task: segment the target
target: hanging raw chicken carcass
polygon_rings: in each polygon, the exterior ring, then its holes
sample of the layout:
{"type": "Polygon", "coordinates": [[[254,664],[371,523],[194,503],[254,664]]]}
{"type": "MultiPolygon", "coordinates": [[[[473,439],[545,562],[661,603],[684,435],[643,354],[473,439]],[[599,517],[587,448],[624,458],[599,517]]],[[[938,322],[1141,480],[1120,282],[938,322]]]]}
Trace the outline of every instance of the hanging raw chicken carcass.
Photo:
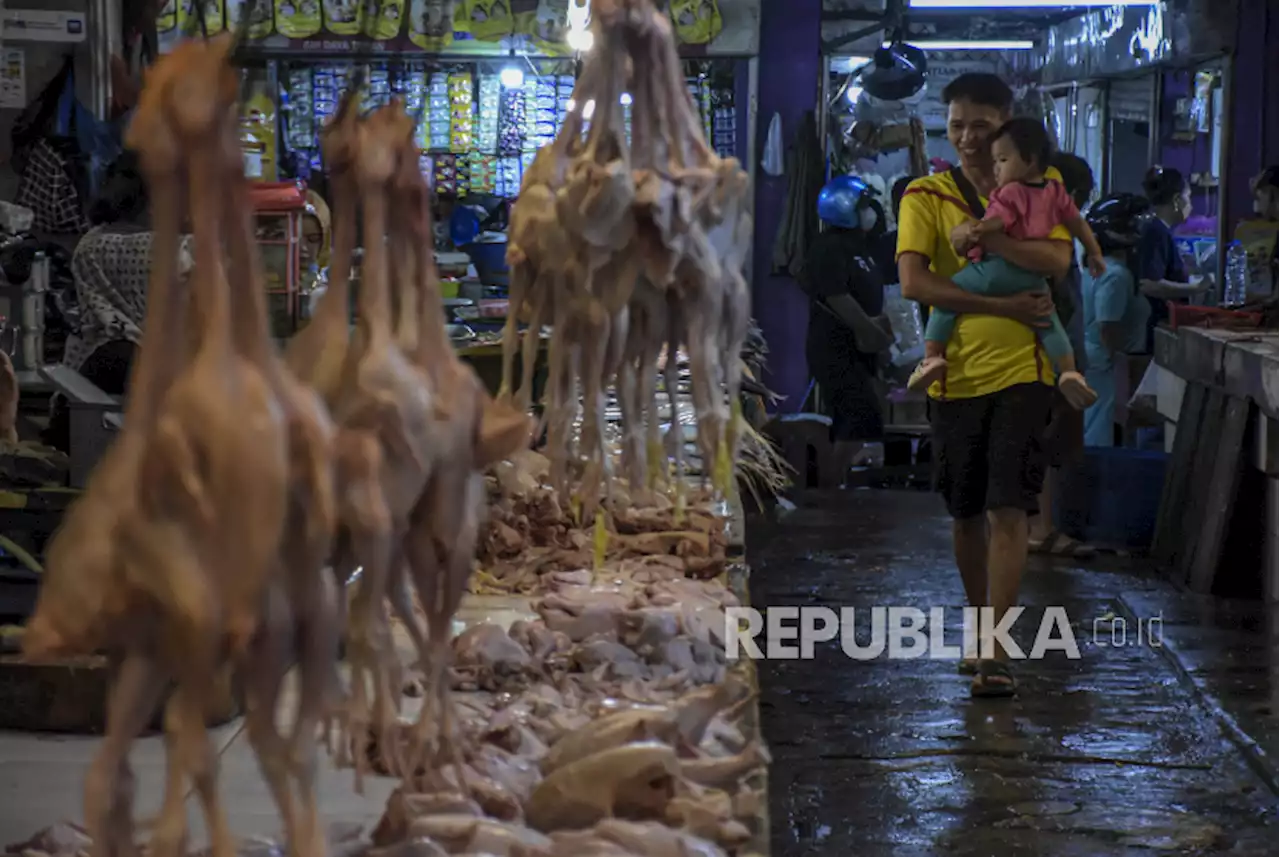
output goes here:
{"type": "MultiPolygon", "coordinates": [[[[585,458],[579,505],[588,514],[598,501],[606,465],[602,427],[604,388],[617,376],[623,412],[626,468],[632,482],[657,483],[655,433],[658,416],[653,378],[663,346],[673,356],[682,345],[688,350],[703,472],[723,496],[730,492],[737,437],[738,354],[749,322],[749,298],[742,273],[751,230],[747,176],[735,159],[720,159],[707,145],[684,82],[669,19],[647,0],[607,0],[593,5],[594,48],[574,91],[575,110],[554,143],[540,151],[513,212],[508,258],[512,271],[512,314],[504,338],[504,391],[511,391],[511,365],[517,343],[514,316],[527,306],[532,324],[526,337],[522,401],[527,401],[536,325],[552,320],[546,417],[553,486],[563,489],[585,458]],[[620,99],[624,88],[633,96],[631,146],[624,140],[620,99]],[[582,385],[584,409],[580,450],[574,450],[568,433],[578,413],[578,385],[582,385]]],[[[673,407],[672,451],[678,458],[682,445],[678,412],[673,407]]],[[[668,392],[675,398],[675,360],[668,361],[668,392]]]]}

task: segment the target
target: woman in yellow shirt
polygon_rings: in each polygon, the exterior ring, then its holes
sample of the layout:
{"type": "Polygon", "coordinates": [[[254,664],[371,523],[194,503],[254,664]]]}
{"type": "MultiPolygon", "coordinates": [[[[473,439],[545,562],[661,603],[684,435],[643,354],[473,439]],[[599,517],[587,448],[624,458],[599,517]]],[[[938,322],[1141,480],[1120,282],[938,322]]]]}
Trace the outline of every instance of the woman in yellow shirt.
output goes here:
{"type": "MultiPolygon", "coordinates": [[[[971,73],[958,76],[942,92],[948,107],[948,139],[959,154],[960,166],[949,172],[918,179],[909,186],[902,199],[897,250],[902,295],[926,305],[944,307],[961,315],[947,349],[948,371],[945,400],[939,385],[930,390],[937,486],[953,519],[953,550],[970,606],[992,606],[996,622],[1015,604],[1028,548],[1028,512],[1036,509],[1045,471],[1044,432],[1049,421],[1054,381],[1052,369],[1032,328],[1042,326],[1053,309],[1049,290],[999,299],[966,293],[950,280],[966,262],[959,249],[962,228],[981,215],[985,197],[995,185],[989,139],[1010,116],[1013,98],[1010,88],[996,75],[971,73]]],[[[983,248],[1019,267],[1057,277],[1065,276],[1073,253],[1068,233],[1060,226],[1061,234],[1042,241],[1016,241],[999,232],[983,237],[983,248]]],[[[1017,692],[1006,653],[998,642],[962,662],[962,671],[977,673],[971,691],[976,696],[1012,696],[1017,692]]],[[[1045,178],[1062,180],[1053,169],[1045,178]]]]}

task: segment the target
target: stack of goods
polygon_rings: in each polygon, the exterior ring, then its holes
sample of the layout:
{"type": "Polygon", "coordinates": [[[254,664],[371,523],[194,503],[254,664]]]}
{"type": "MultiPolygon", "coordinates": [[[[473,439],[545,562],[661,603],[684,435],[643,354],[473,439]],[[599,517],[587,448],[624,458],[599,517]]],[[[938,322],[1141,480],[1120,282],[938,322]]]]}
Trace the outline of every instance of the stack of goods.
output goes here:
{"type": "Polygon", "coordinates": [[[494,192],[501,197],[512,199],[519,195],[522,171],[522,165],[521,158],[515,157],[502,157],[497,160],[494,192]]]}
{"type": "Polygon", "coordinates": [[[631,144],[632,124],[632,111],[631,107],[632,101],[630,95],[626,94],[622,102],[623,106],[623,121],[624,137],[628,146],[631,144]]]}
{"type": "Polygon", "coordinates": [[[449,150],[454,153],[467,153],[474,147],[474,128],[475,124],[472,78],[471,72],[456,72],[448,76],[448,90],[451,123],[450,130],[449,150]]]}
{"type": "Polygon", "coordinates": [[[433,183],[435,191],[440,194],[453,195],[458,194],[458,188],[456,164],[457,158],[451,154],[438,154],[433,157],[434,173],[434,179],[433,183]]]}
{"type": "Polygon", "coordinates": [[[703,134],[706,139],[712,139],[711,102],[711,95],[709,83],[703,75],[695,78],[688,78],[686,82],[689,93],[698,112],[702,127],[703,134]]]}
{"type": "Polygon", "coordinates": [[[526,124],[525,133],[527,149],[532,151],[551,143],[555,136],[558,126],[556,121],[557,91],[555,79],[549,77],[533,80],[532,87],[526,86],[526,93],[532,90],[532,104],[526,99],[526,124]]]}
{"type": "Polygon", "coordinates": [[[557,94],[555,118],[555,133],[559,132],[566,120],[570,111],[570,107],[573,102],[573,95],[577,80],[571,75],[560,75],[557,79],[557,94]]]}
{"type": "Polygon", "coordinates": [[[477,150],[486,153],[495,153],[499,147],[499,116],[501,111],[504,91],[498,78],[490,74],[480,77],[479,88],[478,114],[475,146],[477,150]]]}
{"type": "MultiPolygon", "coordinates": [[[[287,74],[289,99],[285,110],[286,118],[286,145],[292,150],[309,152],[315,148],[317,134],[319,130],[315,119],[320,115],[320,106],[315,97],[310,68],[291,68],[287,74]]],[[[326,113],[332,112],[332,104],[325,106],[326,113]]]]}
{"type": "Polygon", "coordinates": [[[415,131],[415,143],[420,148],[428,148],[426,113],[424,103],[428,98],[426,69],[420,65],[412,65],[402,70],[392,81],[392,91],[404,102],[406,113],[412,117],[423,117],[415,131]]]}
{"type": "Polygon", "coordinates": [[[464,196],[472,191],[471,181],[471,170],[470,153],[454,156],[455,170],[456,192],[459,197],[464,196]]]}
{"type": "Polygon", "coordinates": [[[367,111],[386,105],[389,101],[392,91],[389,73],[386,67],[372,67],[367,74],[362,110],[367,111]]]}
{"type": "Polygon", "coordinates": [[[431,75],[426,114],[427,148],[433,151],[448,151],[450,147],[451,116],[448,78],[444,73],[436,72],[431,75]]]}
{"type": "Polygon", "coordinates": [[[469,156],[470,172],[470,188],[473,192],[494,193],[497,185],[497,157],[491,154],[474,151],[469,156]]]}
{"type": "Polygon", "coordinates": [[[498,154],[506,156],[519,155],[524,147],[526,120],[527,116],[525,94],[522,89],[507,89],[502,93],[501,109],[498,124],[498,154]]]}
{"type": "Polygon", "coordinates": [[[423,152],[419,156],[419,172],[426,178],[430,191],[435,192],[434,160],[431,155],[423,152]]]}
{"type": "Polygon", "coordinates": [[[735,156],[737,147],[736,113],[733,103],[731,90],[717,90],[713,97],[712,126],[711,143],[718,156],[726,158],[735,156]]]}

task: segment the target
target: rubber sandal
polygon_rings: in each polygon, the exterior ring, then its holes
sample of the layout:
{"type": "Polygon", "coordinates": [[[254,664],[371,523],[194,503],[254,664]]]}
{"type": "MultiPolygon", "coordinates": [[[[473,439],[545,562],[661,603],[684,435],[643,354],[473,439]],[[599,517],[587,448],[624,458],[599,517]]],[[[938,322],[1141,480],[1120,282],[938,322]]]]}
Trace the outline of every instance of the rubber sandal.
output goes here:
{"type": "Polygon", "coordinates": [[[977,675],[971,687],[971,697],[978,698],[1010,698],[1017,695],[1017,684],[1006,662],[989,659],[984,659],[979,662],[977,675]]]}
{"type": "Polygon", "coordinates": [[[1055,530],[1042,540],[1028,540],[1028,552],[1035,554],[1041,554],[1058,557],[1080,559],[1089,559],[1095,557],[1097,553],[1096,548],[1074,539],[1060,532],[1055,530]]]}

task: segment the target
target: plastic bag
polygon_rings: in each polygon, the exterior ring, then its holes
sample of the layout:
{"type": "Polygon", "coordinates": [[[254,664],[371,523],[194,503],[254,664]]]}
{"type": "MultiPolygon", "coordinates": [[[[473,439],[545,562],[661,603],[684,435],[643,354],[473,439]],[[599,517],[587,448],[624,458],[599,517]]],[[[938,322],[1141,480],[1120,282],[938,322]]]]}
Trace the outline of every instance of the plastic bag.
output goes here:
{"type": "Polygon", "coordinates": [[[770,122],[761,164],[766,174],[775,177],[783,176],[785,169],[784,162],[781,118],[779,113],[775,112],[770,122]]]}
{"type": "Polygon", "coordinates": [[[889,347],[893,365],[898,367],[913,366],[924,358],[924,329],[919,306],[916,302],[903,298],[899,286],[891,285],[884,288],[884,314],[888,319],[894,334],[895,342],[889,347]]]}

